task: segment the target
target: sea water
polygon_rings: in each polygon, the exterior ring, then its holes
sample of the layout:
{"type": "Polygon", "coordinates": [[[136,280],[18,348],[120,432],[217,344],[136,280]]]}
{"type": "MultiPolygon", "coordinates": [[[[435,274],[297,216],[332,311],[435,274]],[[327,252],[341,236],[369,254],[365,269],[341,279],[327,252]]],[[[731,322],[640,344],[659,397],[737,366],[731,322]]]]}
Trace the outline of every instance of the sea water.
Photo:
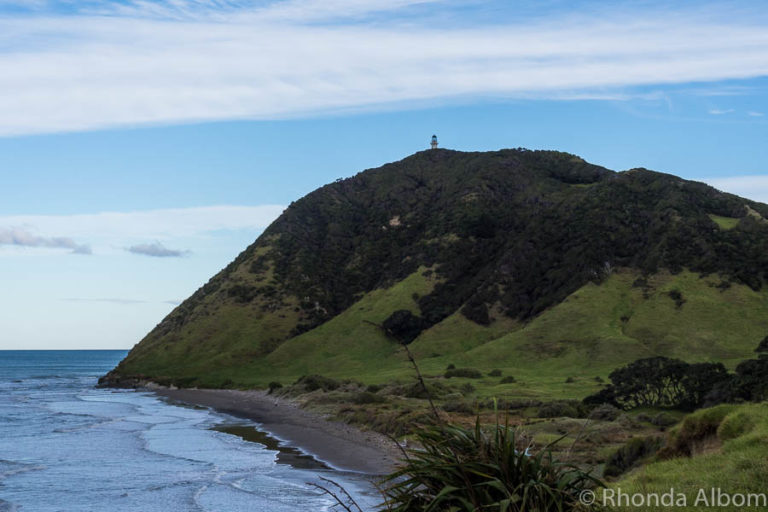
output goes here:
{"type": "Polygon", "coordinates": [[[278,451],[225,432],[221,425],[241,425],[245,422],[211,410],[170,403],[148,392],[95,388],[96,380],[125,356],[126,351],[0,351],[0,511],[179,512],[183,511],[258,512],[318,511],[333,510],[334,500],[310,484],[328,485],[320,478],[328,478],[343,485],[367,511],[379,501],[364,477],[323,468],[319,463],[309,469],[278,463],[278,451]]]}

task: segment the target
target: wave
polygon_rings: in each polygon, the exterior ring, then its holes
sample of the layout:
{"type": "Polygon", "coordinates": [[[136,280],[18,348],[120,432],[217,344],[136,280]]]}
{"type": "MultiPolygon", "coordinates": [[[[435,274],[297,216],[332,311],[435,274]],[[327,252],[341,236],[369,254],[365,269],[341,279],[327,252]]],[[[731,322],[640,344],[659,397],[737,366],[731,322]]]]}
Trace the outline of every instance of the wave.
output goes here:
{"type": "Polygon", "coordinates": [[[9,477],[31,471],[36,471],[46,469],[47,466],[22,463],[21,462],[4,460],[0,459],[0,481],[9,477]]]}

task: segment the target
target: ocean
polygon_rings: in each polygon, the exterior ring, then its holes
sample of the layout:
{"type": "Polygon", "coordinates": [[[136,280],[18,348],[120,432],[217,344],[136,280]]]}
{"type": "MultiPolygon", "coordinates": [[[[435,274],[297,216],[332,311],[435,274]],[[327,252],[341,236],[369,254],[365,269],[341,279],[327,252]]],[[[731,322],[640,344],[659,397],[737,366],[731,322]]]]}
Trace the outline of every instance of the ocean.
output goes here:
{"type": "Polygon", "coordinates": [[[343,485],[368,511],[379,501],[364,476],[332,470],[313,459],[273,449],[279,442],[263,432],[265,443],[247,441],[232,432],[244,429],[258,429],[258,425],[207,409],[170,403],[148,392],[95,388],[97,379],[124,358],[126,351],[0,351],[0,511],[180,512],[184,511],[215,512],[280,512],[333,510],[334,501],[309,483],[323,483],[322,478],[329,478],[343,485]],[[302,461],[290,465],[280,460],[302,461]]]}

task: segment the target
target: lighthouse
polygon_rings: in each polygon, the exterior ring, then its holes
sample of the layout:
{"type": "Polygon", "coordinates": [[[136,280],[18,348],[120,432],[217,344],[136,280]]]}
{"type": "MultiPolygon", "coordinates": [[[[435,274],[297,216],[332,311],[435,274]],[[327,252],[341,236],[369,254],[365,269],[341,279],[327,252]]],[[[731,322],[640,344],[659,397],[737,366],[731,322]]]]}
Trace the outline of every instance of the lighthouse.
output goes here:
{"type": "Polygon", "coordinates": [[[433,135],[431,139],[431,149],[434,150],[438,148],[438,141],[436,135],[433,135]]]}

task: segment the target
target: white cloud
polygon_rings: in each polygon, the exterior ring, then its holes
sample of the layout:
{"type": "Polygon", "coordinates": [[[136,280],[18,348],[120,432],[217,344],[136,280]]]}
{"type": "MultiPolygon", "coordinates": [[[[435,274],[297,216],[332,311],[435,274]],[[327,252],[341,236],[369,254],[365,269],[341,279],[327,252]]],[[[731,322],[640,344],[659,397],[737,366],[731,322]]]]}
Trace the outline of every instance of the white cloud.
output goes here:
{"type": "Polygon", "coordinates": [[[747,175],[743,176],[736,176],[725,178],[711,178],[700,180],[720,190],[731,193],[760,202],[768,204],[768,175],[747,175]]]}
{"type": "Polygon", "coordinates": [[[615,97],[608,89],[647,84],[662,84],[746,78],[768,74],[768,30],[751,22],[717,22],[686,14],[661,16],[653,12],[615,15],[611,18],[549,18],[467,28],[436,27],[427,19],[392,22],[361,18],[386,9],[395,12],[425,2],[412,0],[328,0],[322,1],[292,0],[255,8],[253,2],[185,0],[159,2],[132,1],[106,15],[9,17],[0,22],[0,135],[95,129],[113,126],[229,119],[275,119],[444,99],[484,96],[525,97],[615,97]]]}
{"type": "Polygon", "coordinates": [[[764,113],[755,111],[749,111],[748,114],[748,116],[753,117],[763,117],[764,115],[764,113]]]}
{"type": "Polygon", "coordinates": [[[732,113],[734,112],[734,109],[711,109],[707,112],[712,115],[722,115],[732,113]]]}

